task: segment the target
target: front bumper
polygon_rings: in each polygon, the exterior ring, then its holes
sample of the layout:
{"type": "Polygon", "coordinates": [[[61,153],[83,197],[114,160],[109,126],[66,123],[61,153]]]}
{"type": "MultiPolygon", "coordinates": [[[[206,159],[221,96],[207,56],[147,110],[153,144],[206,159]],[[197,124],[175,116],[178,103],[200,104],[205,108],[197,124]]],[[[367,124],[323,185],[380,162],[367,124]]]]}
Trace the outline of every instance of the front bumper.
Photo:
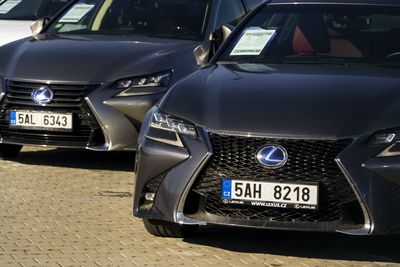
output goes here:
{"type": "MultiPolygon", "coordinates": [[[[374,158],[383,148],[378,146],[373,147],[367,146],[369,137],[356,137],[333,161],[331,173],[336,170],[338,175],[332,178],[342,179],[337,186],[329,188],[341,197],[348,196],[347,206],[343,208],[345,216],[339,217],[342,208],[335,213],[321,205],[319,213],[310,214],[298,212],[274,211],[255,219],[254,213],[242,212],[245,208],[227,212],[221,204],[215,203],[215,210],[202,208],[205,200],[193,193],[197,182],[204,177],[204,170],[208,168],[218,153],[213,146],[209,133],[200,129],[198,139],[181,136],[185,148],[177,147],[155,141],[147,136],[149,129],[142,129],[137,156],[134,214],[139,217],[157,219],[186,224],[215,224],[272,229],[338,232],[361,235],[400,233],[400,218],[397,207],[400,203],[400,179],[393,179],[393,170],[397,170],[400,162],[399,156],[389,160],[384,158],[374,158]],[[153,193],[155,198],[151,201],[145,198],[146,193],[153,193]],[[301,215],[309,217],[304,219],[301,215]]],[[[217,176],[213,190],[219,190],[219,182],[217,176]]],[[[320,182],[325,185],[331,182],[328,174],[325,180],[320,182]]],[[[342,205],[339,198],[337,205],[342,205]]],[[[214,183],[211,179],[207,183],[214,183]]]]}
{"type": "Polygon", "coordinates": [[[117,97],[118,91],[110,89],[110,84],[86,85],[79,85],[67,83],[52,83],[23,81],[2,82],[4,89],[0,97],[1,116],[0,121],[0,142],[12,144],[76,148],[84,148],[97,151],[126,150],[136,150],[138,133],[145,114],[164,94],[161,92],[144,95],[124,97],[117,97]],[[14,129],[10,128],[8,124],[10,110],[28,110],[66,112],[73,114],[74,123],[72,132],[60,132],[14,129]],[[43,106],[37,104],[30,100],[30,91],[42,85],[49,85],[55,92],[55,99],[50,104],[43,106]]]}

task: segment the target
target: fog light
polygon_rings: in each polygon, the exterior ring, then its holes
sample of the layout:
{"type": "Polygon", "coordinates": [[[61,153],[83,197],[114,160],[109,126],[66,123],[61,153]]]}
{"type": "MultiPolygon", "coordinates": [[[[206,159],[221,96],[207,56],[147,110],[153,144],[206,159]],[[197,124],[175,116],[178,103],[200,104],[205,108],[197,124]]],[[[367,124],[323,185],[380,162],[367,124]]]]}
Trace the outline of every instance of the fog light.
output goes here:
{"type": "Polygon", "coordinates": [[[154,201],[155,193],[153,193],[147,192],[149,193],[145,193],[145,200],[148,201],[154,201]]]}

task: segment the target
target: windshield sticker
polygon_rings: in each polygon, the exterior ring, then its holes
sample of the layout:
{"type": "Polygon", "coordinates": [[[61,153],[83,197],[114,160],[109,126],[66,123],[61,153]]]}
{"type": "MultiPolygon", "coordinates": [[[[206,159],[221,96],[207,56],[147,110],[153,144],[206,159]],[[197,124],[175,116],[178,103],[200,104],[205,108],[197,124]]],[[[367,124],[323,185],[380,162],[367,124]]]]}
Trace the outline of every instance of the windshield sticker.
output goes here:
{"type": "Polygon", "coordinates": [[[270,29],[268,30],[256,27],[252,28],[248,28],[244,33],[230,54],[232,56],[260,55],[263,50],[267,45],[274,37],[276,34],[276,29],[270,29]]]}
{"type": "Polygon", "coordinates": [[[93,9],[95,5],[93,3],[92,5],[86,4],[77,4],[71,8],[59,21],[59,22],[64,23],[76,23],[80,21],[89,11],[93,9]]]}
{"type": "Polygon", "coordinates": [[[0,5],[0,14],[6,14],[8,13],[23,1],[21,0],[9,0],[0,5]]]}

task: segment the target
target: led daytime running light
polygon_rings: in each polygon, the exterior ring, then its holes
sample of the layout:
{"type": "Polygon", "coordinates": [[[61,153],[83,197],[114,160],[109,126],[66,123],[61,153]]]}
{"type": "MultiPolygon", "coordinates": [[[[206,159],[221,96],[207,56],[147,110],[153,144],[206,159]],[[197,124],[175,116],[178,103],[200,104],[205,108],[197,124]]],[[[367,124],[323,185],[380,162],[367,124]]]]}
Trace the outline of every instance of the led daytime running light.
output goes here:
{"type": "Polygon", "coordinates": [[[177,133],[192,136],[197,136],[197,133],[194,125],[190,124],[187,123],[181,120],[165,114],[157,112],[156,111],[153,115],[152,122],[151,126],[157,128],[163,129],[168,131],[172,131],[177,133]]]}

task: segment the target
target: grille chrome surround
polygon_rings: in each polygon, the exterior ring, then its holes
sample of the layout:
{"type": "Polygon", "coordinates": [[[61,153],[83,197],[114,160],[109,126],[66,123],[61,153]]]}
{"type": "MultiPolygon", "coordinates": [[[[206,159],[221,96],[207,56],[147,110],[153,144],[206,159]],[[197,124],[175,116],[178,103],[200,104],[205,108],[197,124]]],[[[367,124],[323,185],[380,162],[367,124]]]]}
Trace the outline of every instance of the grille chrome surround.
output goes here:
{"type": "Polygon", "coordinates": [[[280,227],[288,229],[301,225],[304,229],[308,227],[312,228],[317,222],[320,227],[313,227],[317,230],[358,229],[364,225],[364,217],[356,195],[334,159],[350,144],[352,140],[329,141],[325,140],[307,140],[279,139],[225,135],[210,133],[209,137],[214,153],[196,179],[186,199],[184,213],[186,217],[198,220],[219,223],[234,223],[251,225],[263,227],[280,227]],[[261,181],[288,182],[316,182],[320,184],[321,196],[318,211],[282,209],[223,204],[220,200],[220,183],[222,177],[229,177],[235,179],[261,181]],[[258,165],[254,158],[256,151],[261,147],[268,144],[274,144],[283,146],[288,150],[289,158],[287,165],[279,169],[266,169],[258,165]],[[198,211],[193,214],[187,212],[187,207],[193,199],[197,199],[198,211]],[[349,207],[354,214],[349,215],[349,207]]]}
{"type": "Polygon", "coordinates": [[[0,132],[3,143],[10,143],[30,145],[85,148],[89,146],[100,146],[105,144],[104,136],[100,126],[90,108],[83,98],[98,87],[98,85],[84,85],[48,84],[12,81],[8,81],[6,87],[6,91],[4,96],[0,103],[0,132]],[[9,112],[12,110],[24,110],[73,113],[73,128],[72,132],[67,132],[47,130],[14,129],[9,126],[9,112]],[[31,97],[32,92],[42,86],[50,86],[54,93],[54,98],[49,104],[39,104],[34,102],[31,97]]]}

